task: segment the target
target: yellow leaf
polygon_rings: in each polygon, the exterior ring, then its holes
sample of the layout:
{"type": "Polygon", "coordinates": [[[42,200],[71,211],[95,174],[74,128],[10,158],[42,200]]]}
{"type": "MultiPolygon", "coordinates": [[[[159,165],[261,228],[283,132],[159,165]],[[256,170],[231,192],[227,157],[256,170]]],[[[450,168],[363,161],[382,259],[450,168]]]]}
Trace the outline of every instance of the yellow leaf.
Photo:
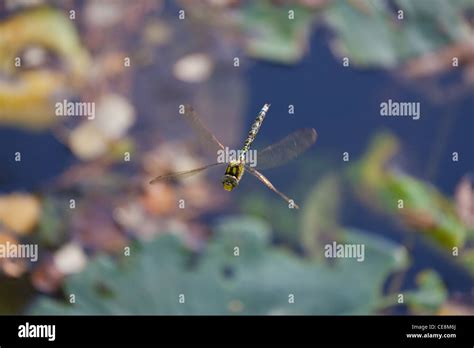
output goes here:
{"type": "Polygon", "coordinates": [[[25,235],[31,232],[39,220],[41,207],[38,199],[32,195],[16,193],[14,194],[0,196],[0,223],[17,234],[20,235],[25,235]]]}

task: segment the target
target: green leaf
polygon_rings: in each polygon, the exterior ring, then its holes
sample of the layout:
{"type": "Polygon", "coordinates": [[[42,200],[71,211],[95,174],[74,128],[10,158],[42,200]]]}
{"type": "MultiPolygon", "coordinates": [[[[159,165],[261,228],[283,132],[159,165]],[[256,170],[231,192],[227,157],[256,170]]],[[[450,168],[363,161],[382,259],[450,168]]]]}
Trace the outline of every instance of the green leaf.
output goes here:
{"type": "Polygon", "coordinates": [[[263,188],[262,192],[249,192],[239,196],[240,208],[243,214],[258,217],[274,225],[273,236],[292,245],[297,245],[299,241],[298,227],[299,212],[297,209],[289,210],[287,205],[277,196],[272,192],[263,188]]]}
{"type": "Polygon", "coordinates": [[[419,288],[416,290],[405,293],[405,299],[411,311],[415,313],[431,314],[435,313],[448,298],[448,292],[440,277],[435,271],[429,270],[420,273],[417,277],[417,281],[419,288]]]}
{"type": "Polygon", "coordinates": [[[453,202],[430,183],[404,173],[398,168],[394,169],[390,164],[393,156],[399,152],[400,145],[397,138],[387,132],[375,136],[363,158],[350,168],[348,174],[354,188],[360,198],[369,205],[380,211],[387,213],[400,220],[411,229],[423,231],[426,238],[449,250],[453,247],[462,247],[466,240],[468,229],[456,214],[453,202]],[[399,202],[403,202],[403,207],[399,206],[399,202]]]}
{"type": "Polygon", "coordinates": [[[463,16],[461,12],[474,8],[473,0],[465,1],[422,0],[417,1],[403,0],[396,0],[395,5],[396,11],[390,8],[387,1],[373,0],[350,1],[338,0],[333,2],[324,13],[324,17],[336,33],[334,45],[338,54],[343,56],[350,57],[351,61],[360,66],[376,66],[388,68],[393,68],[410,58],[433,52],[443,47],[469,39],[472,34],[467,21],[463,16]],[[397,19],[397,10],[403,10],[403,19],[397,19]]]}
{"type": "Polygon", "coordinates": [[[102,256],[92,261],[83,273],[67,278],[64,291],[67,297],[71,294],[75,294],[75,303],[71,305],[42,297],[31,308],[32,314],[260,314],[368,314],[374,310],[382,292],[382,285],[388,274],[406,265],[406,254],[403,249],[380,238],[353,231],[348,232],[348,241],[366,243],[364,263],[352,259],[338,259],[330,265],[300,258],[287,250],[272,247],[268,241],[270,231],[268,226],[259,220],[242,217],[234,217],[219,221],[215,229],[215,236],[196,262],[190,263],[192,255],[174,235],[164,235],[149,243],[137,243],[132,249],[132,256],[116,262],[108,256],[102,256]],[[179,303],[179,294],[184,294],[185,303],[179,303]],[[294,295],[294,303],[289,303],[290,295],[294,295]]]}
{"type": "Polygon", "coordinates": [[[275,62],[288,64],[295,63],[300,60],[305,52],[309,38],[313,13],[307,8],[295,5],[289,6],[275,6],[267,1],[254,1],[242,10],[238,18],[240,25],[246,32],[246,51],[252,57],[270,60],[275,62]],[[289,11],[294,11],[294,19],[289,19],[289,11]]]}

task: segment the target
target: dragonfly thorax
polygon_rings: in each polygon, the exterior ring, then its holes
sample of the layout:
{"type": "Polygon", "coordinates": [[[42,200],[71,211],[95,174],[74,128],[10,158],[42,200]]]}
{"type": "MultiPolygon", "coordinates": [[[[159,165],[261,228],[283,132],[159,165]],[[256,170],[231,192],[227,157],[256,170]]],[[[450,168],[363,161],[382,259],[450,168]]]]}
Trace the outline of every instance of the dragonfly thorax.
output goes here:
{"type": "Polygon", "coordinates": [[[244,163],[242,162],[237,162],[233,161],[227,166],[226,171],[222,179],[223,186],[226,191],[231,191],[236,187],[237,187],[241,179],[244,172],[244,163]]]}

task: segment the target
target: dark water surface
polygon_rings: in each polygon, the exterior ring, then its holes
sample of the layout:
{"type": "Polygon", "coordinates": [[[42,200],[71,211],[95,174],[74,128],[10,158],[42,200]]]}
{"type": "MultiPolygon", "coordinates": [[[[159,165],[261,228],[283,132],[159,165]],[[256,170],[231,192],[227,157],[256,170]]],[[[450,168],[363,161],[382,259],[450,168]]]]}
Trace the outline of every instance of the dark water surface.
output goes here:
{"type": "MultiPolygon", "coordinates": [[[[408,87],[388,73],[377,70],[359,70],[343,67],[329,51],[326,32],[319,32],[313,35],[309,54],[297,66],[289,67],[255,61],[250,69],[245,70],[249,99],[246,109],[245,125],[250,125],[263,104],[268,101],[273,105],[256,142],[268,144],[299,128],[312,127],[317,129],[319,136],[316,146],[303,158],[307,161],[318,161],[319,157],[331,158],[335,167],[328,168],[328,172],[346,168],[341,156],[345,150],[351,153],[351,162],[363,154],[371,137],[379,130],[387,129],[393,132],[401,139],[404,150],[404,164],[408,172],[432,182],[447,195],[452,196],[456,184],[465,173],[474,172],[474,153],[472,143],[472,136],[474,132],[474,94],[445,105],[436,105],[414,87],[408,87]],[[379,104],[387,99],[421,102],[421,119],[416,121],[409,118],[384,118],[379,115],[379,104]],[[452,151],[460,152],[460,161],[455,164],[450,160],[452,151]],[[295,115],[288,115],[288,104],[295,105],[295,115]],[[454,121],[446,122],[446,117],[454,117],[454,121]]],[[[49,133],[32,133],[9,128],[0,128],[0,190],[4,192],[36,189],[56,176],[75,161],[69,150],[49,133]],[[14,155],[17,151],[22,153],[21,165],[14,161],[14,155]]],[[[426,268],[433,268],[440,272],[445,282],[452,291],[469,292],[473,282],[466,273],[450,264],[440,255],[417,239],[414,248],[410,253],[415,264],[406,277],[406,285],[412,285],[414,273],[426,268]]],[[[343,224],[382,234],[391,239],[401,242],[407,240],[394,224],[356,204],[349,206],[343,224]]],[[[290,167],[272,172],[271,177],[283,191],[288,187],[290,167]]],[[[298,172],[291,178],[298,181],[298,172]]]]}
{"type": "MultiPolygon", "coordinates": [[[[344,169],[346,165],[342,160],[342,152],[350,152],[351,161],[356,160],[365,151],[370,140],[377,131],[388,130],[396,135],[402,144],[404,170],[416,176],[431,182],[446,195],[452,196],[456,185],[465,173],[474,173],[474,151],[472,138],[474,134],[474,92],[453,102],[436,104],[415,87],[405,85],[389,73],[379,70],[358,70],[344,67],[330,52],[326,33],[318,32],[312,36],[310,52],[301,63],[292,68],[260,62],[255,63],[247,75],[250,99],[247,111],[249,125],[263,103],[270,102],[272,106],[259,137],[269,143],[298,128],[315,127],[319,135],[316,145],[305,157],[306,162],[325,156],[334,158],[334,168],[328,168],[328,172],[344,169]],[[421,116],[419,120],[398,117],[390,118],[380,116],[380,103],[389,100],[409,102],[420,102],[421,116]],[[450,158],[453,151],[460,152],[460,161],[454,164],[450,158]],[[288,104],[295,105],[295,115],[288,115],[288,104]]],[[[413,260],[413,266],[407,274],[405,284],[413,286],[413,276],[422,269],[434,268],[441,274],[449,289],[455,292],[471,292],[472,280],[466,272],[447,262],[446,258],[416,238],[410,256],[413,260]]],[[[344,217],[344,225],[356,227],[384,235],[403,244],[407,239],[406,234],[402,234],[393,222],[372,213],[363,207],[351,203],[344,217]]],[[[284,189],[287,181],[275,171],[271,177],[280,188],[284,189]]],[[[281,170],[287,175],[289,170],[281,170]]]]}

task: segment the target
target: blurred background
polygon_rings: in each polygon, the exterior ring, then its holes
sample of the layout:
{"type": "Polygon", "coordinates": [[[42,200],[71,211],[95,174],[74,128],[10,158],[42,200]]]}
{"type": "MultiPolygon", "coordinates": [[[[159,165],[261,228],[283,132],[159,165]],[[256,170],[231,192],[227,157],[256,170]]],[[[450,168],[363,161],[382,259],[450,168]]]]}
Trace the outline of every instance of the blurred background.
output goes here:
{"type": "Polygon", "coordinates": [[[162,1],[88,0],[80,1],[0,0],[0,243],[38,244],[39,260],[0,258],[0,314],[13,314],[455,314],[474,314],[474,192],[473,188],[474,76],[474,0],[360,0],[162,1]],[[202,147],[190,126],[180,118],[179,105],[192,104],[205,125],[228,147],[240,147],[254,118],[265,102],[272,105],[253,148],[263,148],[297,129],[312,127],[318,131],[317,143],[295,161],[264,172],[273,183],[302,207],[290,210],[284,201],[247,173],[232,194],[221,189],[222,167],[185,180],[147,184],[156,175],[199,167],[216,161],[202,147]],[[327,259],[323,247],[334,242],[364,244],[365,256],[363,263],[351,258],[327,259]],[[380,104],[389,100],[420,103],[421,118],[380,116],[380,104]],[[95,103],[95,118],[58,116],[56,103],[66,101],[95,103]]]}

